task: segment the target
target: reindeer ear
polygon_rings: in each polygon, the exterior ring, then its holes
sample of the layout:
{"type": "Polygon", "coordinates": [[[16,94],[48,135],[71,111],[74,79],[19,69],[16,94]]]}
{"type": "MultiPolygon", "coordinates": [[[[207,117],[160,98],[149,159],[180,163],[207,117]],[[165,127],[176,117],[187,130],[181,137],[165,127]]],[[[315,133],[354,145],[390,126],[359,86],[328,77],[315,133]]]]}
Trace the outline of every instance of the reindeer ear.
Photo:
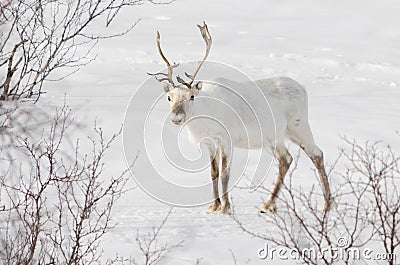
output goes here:
{"type": "Polygon", "coordinates": [[[170,91],[171,85],[169,83],[164,83],[163,86],[164,93],[165,91],[166,93],[170,91]]]}
{"type": "Polygon", "coordinates": [[[196,89],[199,91],[202,89],[203,83],[200,81],[196,83],[194,87],[196,89]]]}

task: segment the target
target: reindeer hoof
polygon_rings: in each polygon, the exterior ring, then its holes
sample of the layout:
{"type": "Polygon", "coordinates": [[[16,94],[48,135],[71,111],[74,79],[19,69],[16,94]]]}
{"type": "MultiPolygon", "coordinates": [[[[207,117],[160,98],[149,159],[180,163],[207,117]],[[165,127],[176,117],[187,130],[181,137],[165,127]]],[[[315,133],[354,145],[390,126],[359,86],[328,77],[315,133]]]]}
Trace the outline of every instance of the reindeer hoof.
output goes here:
{"type": "Polygon", "coordinates": [[[259,211],[261,213],[268,213],[268,212],[272,213],[276,213],[277,211],[277,209],[275,203],[269,202],[264,203],[260,208],[259,211]]]}
{"type": "Polygon", "coordinates": [[[230,203],[229,202],[221,204],[221,207],[219,211],[220,213],[225,214],[231,215],[232,213],[230,205],[230,203]]]}
{"type": "Polygon", "coordinates": [[[217,212],[221,210],[221,203],[219,199],[215,200],[210,204],[210,205],[207,211],[207,213],[213,213],[217,212]]]}

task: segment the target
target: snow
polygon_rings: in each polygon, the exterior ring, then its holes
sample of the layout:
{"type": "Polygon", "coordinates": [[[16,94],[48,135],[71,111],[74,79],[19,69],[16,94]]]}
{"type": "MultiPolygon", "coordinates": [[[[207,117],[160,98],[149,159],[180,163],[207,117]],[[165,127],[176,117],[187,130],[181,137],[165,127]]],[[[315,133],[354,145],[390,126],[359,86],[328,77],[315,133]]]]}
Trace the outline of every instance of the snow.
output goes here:
{"type": "MultiPolygon", "coordinates": [[[[160,71],[164,66],[156,50],[155,37],[156,29],[161,32],[163,46],[168,58],[172,61],[182,62],[199,59],[204,50],[203,43],[195,25],[205,20],[213,37],[213,46],[208,60],[225,63],[232,66],[254,79],[268,78],[278,75],[288,76],[300,82],[307,88],[309,99],[309,118],[316,142],[324,151],[327,164],[332,164],[343,145],[341,135],[362,142],[366,140],[381,141],[399,152],[400,96],[400,60],[399,3],[393,0],[373,1],[323,1],[313,0],[305,1],[273,0],[269,1],[188,0],[175,2],[169,5],[154,5],[148,4],[124,11],[112,30],[122,29],[137,18],[142,19],[132,32],[123,37],[101,41],[96,49],[97,59],[78,73],[58,83],[48,83],[46,95],[42,102],[51,102],[56,105],[62,105],[65,97],[67,102],[75,111],[78,120],[86,122],[89,128],[95,119],[109,136],[117,131],[124,122],[125,112],[133,94],[149,78],[146,73],[160,71]]],[[[175,249],[161,264],[195,264],[197,259],[201,259],[201,264],[233,264],[230,249],[234,252],[240,265],[251,259],[251,264],[267,264],[257,256],[257,251],[265,243],[246,234],[227,216],[206,214],[207,206],[189,208],[175,208],[161,233],[160,240],[171,245],[183,240],[183,247],[175,249]]],[[[115,207],[113,217],[116,227],[110,230],[102,244],[105,258],[116,255],[137,257],[139,252],[135,241],[137,232],[145,233],[162,221],[171,207],[153,199],[138,187],[126,193],[115,207]]],[[[266,197],[240,189],[234,189],[230,194],[240,218],[256,229],[266,229],[256,209],[266,197]]],[[[106,173],[118,175],[126,166],[121,138],[107,156],[106,173]]],[[[311,169],[311,163],[303,154],[296,174],[299,179],[295,183],[306,188],[318,182],[311,169]]],[[[198,154],[197,147],[184,144],[188,141],[183,133],[182,144],[191,155],[198,154]]],[[[195,175],[203,182],[210,179],[207,169],[195,175]]],[[[162,87],[158,84],[146,96],[161,95],[162,87]]],[[[276,169],[274,164],[265,183],[272,185],[276,169]]],[[[249,172],[254,165],[257,154],[250,153],[249,172]]],[[[146,168],[134,168],[134,172],[146,172],[146,168]]],[[[166,113],[158,112],[160,120],[164,120],[166,113]]],[[[290,143],[290,149],[293,154],[298,150],[290,143]]],[[[127,186],[136,187],[133,178],[127,186]]],[[[167,107],[167,100],[162,97],[161,102],[167,107]]],[[[241,157],[243,151],[236,151],[237,157],[241,157]]],[[[144,150],[137,150],[141,156],[145,154],[144,150]]],[[[205,196],[211,198],[211,188],[205,196]]],[[[275,261],[269,264],[281,264],[279,260],[275,261]]],[[[129,150],[136,151],[134,146],[129,146],[129,150]]],[[[155,139],[161,133],[154,132],[155,139]]]]}

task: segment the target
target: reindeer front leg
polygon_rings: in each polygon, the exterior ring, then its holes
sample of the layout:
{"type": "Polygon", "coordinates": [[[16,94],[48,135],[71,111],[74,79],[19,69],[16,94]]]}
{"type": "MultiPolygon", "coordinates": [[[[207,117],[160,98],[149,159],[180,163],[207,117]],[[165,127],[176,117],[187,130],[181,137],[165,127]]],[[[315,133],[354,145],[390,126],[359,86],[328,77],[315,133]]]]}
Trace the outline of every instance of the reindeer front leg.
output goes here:
{"type": "Polygon", "coordinates": [[[220,148],[222,164],[221,170],[221,174],[222,194],[221,207],[220,211],[223,213],[231,214],[231,210],[228,193],[228,186],[230,174],[230,169],[232,154],[231,150],[222,146],[220,148]]]}
{"type": "Polygon", "coordinates": [[[213,201],[210,205],[207,212],[209,213],[213,213],[220,210],[221,205],[221,201],[220,201],[218,188],[219,170],[219,158],[220,154],[219,149],[215,150],[215,148],[209,148],[211,164],[210,166],[211,168],[211,175],[213,186],[213,201]]]}

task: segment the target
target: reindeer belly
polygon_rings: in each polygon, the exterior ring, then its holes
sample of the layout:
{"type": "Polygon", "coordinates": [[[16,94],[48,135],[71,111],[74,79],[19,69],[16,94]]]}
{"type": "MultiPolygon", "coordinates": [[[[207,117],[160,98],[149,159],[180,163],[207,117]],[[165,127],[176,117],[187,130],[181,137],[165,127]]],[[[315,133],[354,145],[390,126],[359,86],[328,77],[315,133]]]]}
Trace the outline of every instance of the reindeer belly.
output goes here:
{"type": "Polygon", "coordinates": [[[210,140],[224,142],[235,147],[247,149],[257,149],[265,147],[263,146],[268,146],[275,141],[274,139],[275,127],[273,123],[266,121],[262,122],[255,120],[251,122],[240,121],[236,120],[236,122],[228,122],[205,119],[206,120],[199,119],[186,125],[189,132],[190,140],[191,144],[197,145],[206,139],[210,138],[210,140]],[[268,129],[264,128],[268,125],[268,129]]]}

